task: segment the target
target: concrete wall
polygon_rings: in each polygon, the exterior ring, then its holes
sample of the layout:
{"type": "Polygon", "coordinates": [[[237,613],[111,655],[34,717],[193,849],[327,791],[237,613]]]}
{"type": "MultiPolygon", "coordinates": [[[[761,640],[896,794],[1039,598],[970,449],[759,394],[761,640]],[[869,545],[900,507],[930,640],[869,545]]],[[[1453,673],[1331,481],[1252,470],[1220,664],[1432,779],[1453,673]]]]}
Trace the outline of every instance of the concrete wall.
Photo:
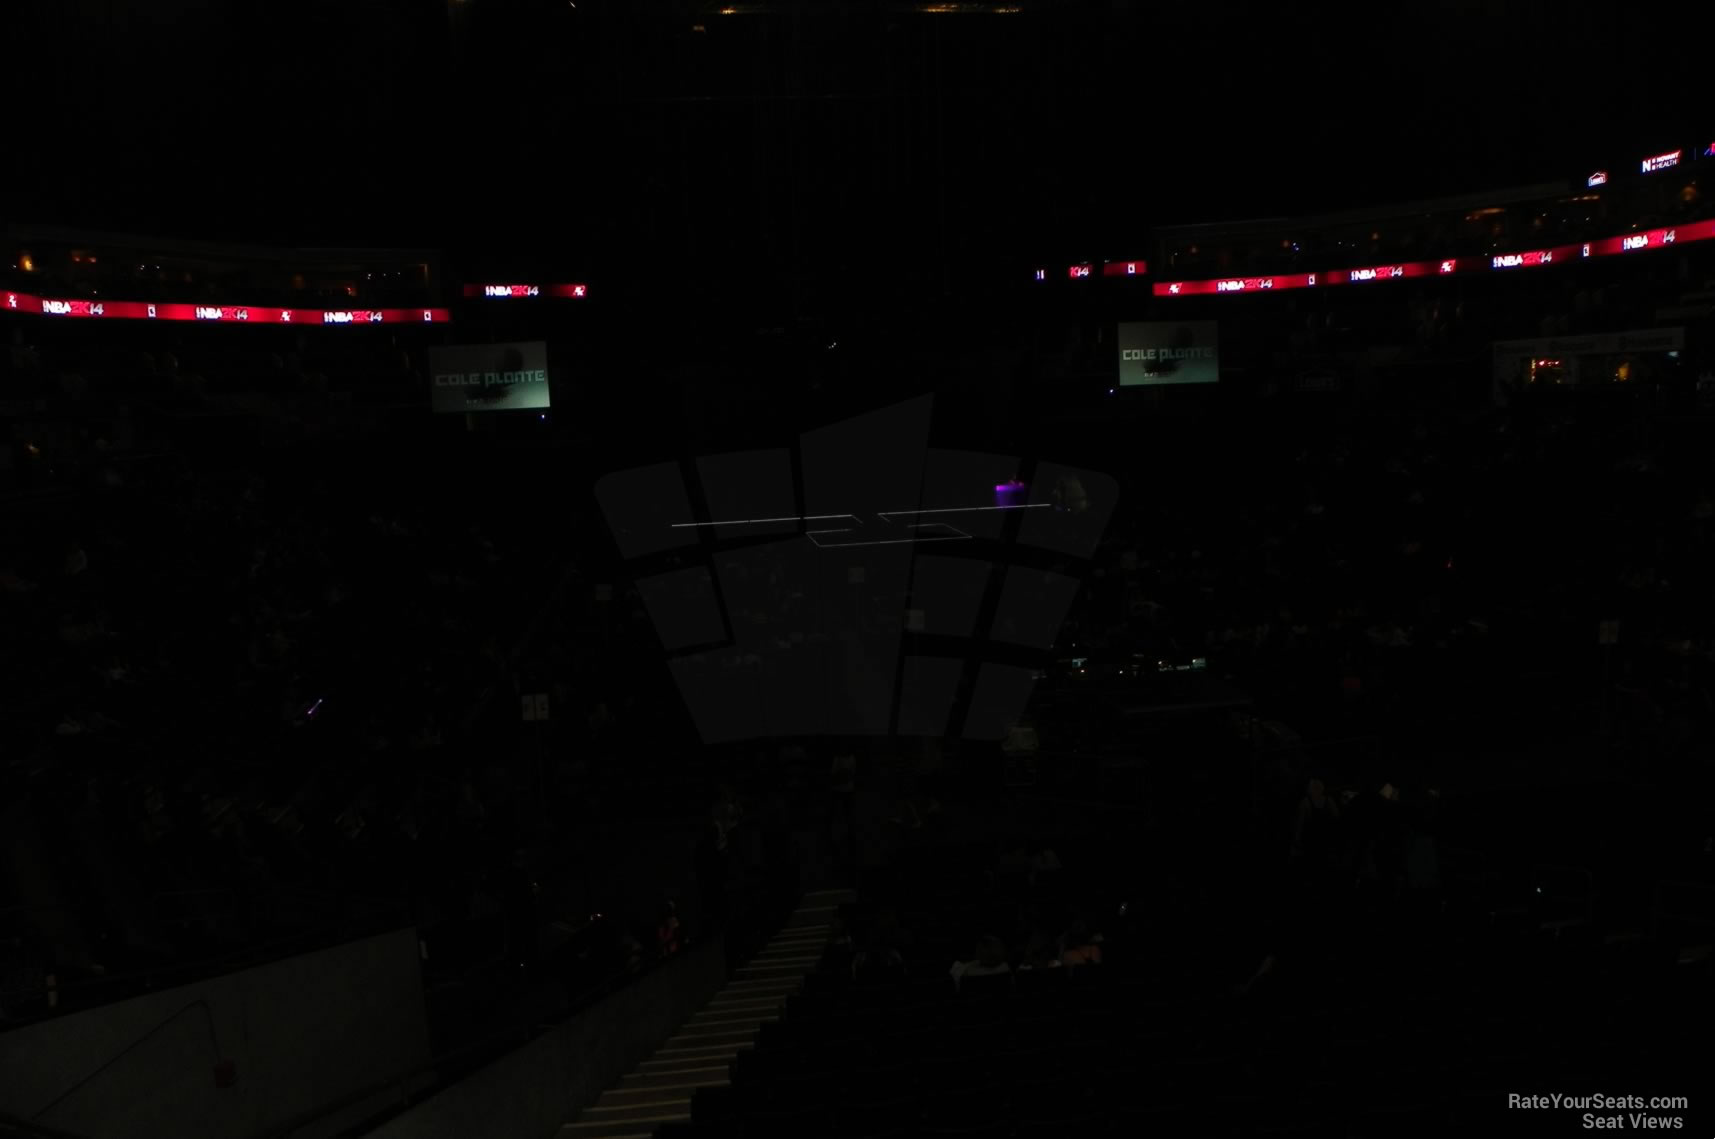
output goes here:
{"type": "MultiPolygon", "coordinates": [[[[399,1075],[431,1060],[416,930],[406,929],[0,1034],[0,1112],[32,1119],[62,1093],[178,1011],[200,1000],[208,1006],[189,1009],[41,1118],[39,1122],[99,1139],[256,1139],[280,1123],[358,1089],[399,1075]],[[233,1087],[216,1088],[215,1060],[230,1060],[237,1071],[233,1087]],[[211,1017],[220,1055],[209,1039],[211,1017]]],[[[376,1109],[372,1103],[342,1114],[345,1119],[376,1109]]]]}
{"type": "Polygon", "coordinates": [[[654,1052],[682,1022],[704,1005],[726,983],[724,950],[717,939],[697,946],[535,1040],[369,1133],[368,1139],[470,1139],[474,1136],[505,1136],[511,1139],[549,1139],[624,1074],[654,1052]]]}

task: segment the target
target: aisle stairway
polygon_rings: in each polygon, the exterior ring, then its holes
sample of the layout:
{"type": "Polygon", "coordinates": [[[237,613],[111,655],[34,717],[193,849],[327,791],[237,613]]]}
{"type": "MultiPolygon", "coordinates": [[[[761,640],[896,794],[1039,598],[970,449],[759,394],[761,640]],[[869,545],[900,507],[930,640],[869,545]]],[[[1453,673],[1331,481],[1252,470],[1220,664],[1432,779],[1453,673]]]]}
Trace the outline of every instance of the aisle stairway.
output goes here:
{"type": "Polygon", "coordinates": [[[787,996],[799,990],[805,976],[815,968],[831,933],[832,921],[840,905],[853,900],[850,891],[832,890],[807,894],[780,931],[754,959],[736,969],[732,981],[636,1071],[603,1094],[598,1103],[582,1112],[577,1121],[561,1128],[558,1139],[645,1139],[662,1123],[689,1120],[691,1100],[696,1088],[727,1085],[730,1065],[737,1053],[750,1047],[761,1023],[776,1019],[787,996]]]}

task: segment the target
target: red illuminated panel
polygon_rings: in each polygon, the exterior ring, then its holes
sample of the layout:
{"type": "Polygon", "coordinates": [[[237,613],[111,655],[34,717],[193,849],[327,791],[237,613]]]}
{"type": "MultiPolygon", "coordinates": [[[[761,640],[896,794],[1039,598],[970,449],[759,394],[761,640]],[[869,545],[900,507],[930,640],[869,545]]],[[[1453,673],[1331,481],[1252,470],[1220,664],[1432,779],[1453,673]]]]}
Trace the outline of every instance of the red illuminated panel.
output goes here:
{"type": "Polygon", "coordinates": [[[1592,242],[1583,247],[1585,256],[1606,256],[1651,249],[1664,248],[1679,244],[1715,239],[1715,221],[1703,221],[1675,227],[1654,229],[1592,242]]]}
{"type": "Polygon", "coordinates": [[[1581,256],[1583,247],[1579,245],[1569,245],[1548,249],[1496,255],[1491,258],[1491,266],[1495,269],[1508,269],[1526,267],[1534,267],[1559,263],[1581,256]]]}
{"type": "Polygon", "coordinates": [[[1642,159],[1642,172],[1647,174],[1671,168],[1679,165],[1683,153],[1680,149],[1670,152],[1642,159]]]}
{"type": "Polygon", "coordinates": [[[290,309],[265,306],[216,306],[161,302],[101,301],[43,298],[21,293],[9,292],[2,294],[5,310],[40,315],[90,318],[257,324],[326,325],[424,323],[447,323],[451,316],[444,308],[361,310],[290,309]]]}
{"type": "Polygon", "coordinates": [[[1155,296],[1170,296],[1248,293],[1316,287],[1319,280],[1318,274],[1311,273],[1174,282],[1158,282],[1152,287],[1155,296]]]}
{"type": "Polygon", "coordinates": [[[1146,261],[1111,261],[1103,263],[1103,277],[1135,277],[1144,276],[1147,271],[1146,261]]]}
{"type": "Polygon", "coordinates": [[[521,284],[466,284],[463,291],[465,297],[510,298],[532,297],[541,295],[541,286],[521,284]]]}
{"type": "Polygon", "coordinates": [[[548,296],[580,299],[587,296],[587,284],[466,284],[463,288],[463,295],[467,298],[510,299],[548,296]]]}
{"type": "Polygon", "coordinates": [[[1416,278],[1450,274],[1456,270],[1456,261],[1425,261],[1356,268],[1348,270],[1338,270],[1323,274],[1323,283],[1328,284],[1364,283],[1399,279],[1416,278]]]}

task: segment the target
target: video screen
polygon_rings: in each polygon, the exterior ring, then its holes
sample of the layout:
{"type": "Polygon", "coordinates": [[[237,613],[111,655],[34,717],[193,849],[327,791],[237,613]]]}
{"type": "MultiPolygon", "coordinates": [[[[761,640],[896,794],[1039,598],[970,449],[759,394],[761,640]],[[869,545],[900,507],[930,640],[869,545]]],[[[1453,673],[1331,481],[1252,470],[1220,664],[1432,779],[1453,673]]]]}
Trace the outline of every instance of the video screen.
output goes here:
{"type": "Polygon", "coordinates": [[[551,405],[546,343],[538,341],[438,347],[430,348],[432,408],[437,413],[547,409],[551,405]]]}
{"type": "Polygon", "coordinates": [[[1130,322],[1118,324],[1118,338],[1120,352],[1119,381],[1121,387],[1172,384],[1216,383],[1219,378],[1217,321],[1185,321],[1181,322],[1130,322]]]}

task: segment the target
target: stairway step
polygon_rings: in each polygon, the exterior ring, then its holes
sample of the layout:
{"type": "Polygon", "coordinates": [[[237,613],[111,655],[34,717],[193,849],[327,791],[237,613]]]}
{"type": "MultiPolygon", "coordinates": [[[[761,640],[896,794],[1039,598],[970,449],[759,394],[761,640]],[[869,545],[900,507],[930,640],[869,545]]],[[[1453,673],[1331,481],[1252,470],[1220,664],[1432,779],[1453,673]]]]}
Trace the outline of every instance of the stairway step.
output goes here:
{"type": "Polygon", "coordinates": [[[675,1045],[670,1041],[668,1046],[658,1050],[645,1064],[678,1060],[711,1060],[728,1061],[736,1051],[754,1047],[754,1041],[746,1040],[741,1042],[713,1043],[706,1042],[694,1045],[675,1045]]]}
{"type": "Polygon", "coordinates": [[[651,1075],[669,1072],[680,1072],[715,1065],[729,1065],[738,1053],[749,1049],[734,1047],[718,1047],[707,1049],[699,1049],[687,1054],[654,1058],[641,1062],[640,1069],[642,1073],[651,1075]]]}
{"type": "Polygon", "coordinates": [[[659,1121],[662,1117],[689,1116],[691,1100],[690,1095],[682,1095],[678,1098],[643,1104],[608,1106],[599,1105],[586,1109],[580,1116],[578,1122],[612,1122],[621,1121],[640,1122],[659,1121]]]}
{"type": "Polygon", "coordinates": [[[767,996],[760,996],[751,998],[741,998],[722,1001],[718,999],[705,1006],[703,1013],[719,1013],[723,1015],[736,1015],[749,1012],[762,1014],[779,1009],[783,1002],[779,999],[767,996]]]}
{"type": "Polygon", "coordinates": [[[744,1034],[754,1035],[760,1028],[762,1024],[778,1019],[777,1017],[694,1023],[686,1023],[677,1030],[668,1044],[685,1039],[702,1039],[713,1036],[744,1034]]]}
{"type": "Polygon", "coordinates": [[[693,1017],[686,1025],[701,1024],[717,1021],[742,1019],[765,1020],[776,1019],[783,1014],[785,1001],[780,999],[772,999],[764,1003],[754,1003],[748,1002],[742,1006],[711,1007],[693,1017]]]}
{"type": "Polygon", "coordinates": [[[756,1036],[756,1029],[738,1029],[723,1028],[704,1031],[682,1031],[668,1040],[666,1044],[657,1054],[664,1056],[688,1049],[696,1049],[728,1044],[743,1044],[753,1042],[756,1036]]]}
{"type": "Polygon", "coordinates": [[[819,965],[822,959],[821,954],[811,957],[798,954],[791,956],[757,957],[738,965],[736,971],[741,969],[794,967],[806,972],[811,971],[819,965]]]}
{"type": "Polygon", "coordinates": [[[792,976],[756,979],[743,979],[730,982],[721,992],[738,996],[752,997],[774,993],[782,994],[795,990],[801,983],[804,976],[800,973],[792,976]]]}
{"type": "Polygon", "coordinates": [[[712,1014],[708,1013],[699,1013],[692,1017],[682,1028],[689,1030],[699,1030],[719,1026],[748,1026],[753,1028],[763,1023],[779,1020],[778,1012],[762,1013],[733,1013],[717,1012],[712,1014]]]}
{"type": "Polygon", "coordinates": [[[623,1076],[619,1089],[651,1087],[665,1087],[682,1085],[701,1086],[700,1080],[725,1081],[731,1076],[728,1066],[703,1064],[698,1066],[693,1061],[690,1066],[670,1071],[656,1072],[638,1072],[623,1076]]]}
{"type": "Polygon", "coordinates": [[[633,1136],[648,1139],[653,1133],[653,1126],[639,1131],[639,1125],[675,1122],[687,1122],[691,1119],[689,1111],[681,1113],[667,1114],[646,1118],[593,1120],[563,1125],[559,1131],[557,1139],[628,1139],[633,1136]]]}
{"type": "Polygon", "coordinates": [[[738,980],[789,980],[800,979],[813,970],[811,966],[803,964],[769,965],[743,966],[734,972],[738,980]]]}
{"type": "Polygon", "coordinates": [[[647,1103],[663,1103],[679,1100],[701,1088],[724,1086],[730,1084],[730,1076],[721,1070],[716,1076],[693,1081],[685,1077],[677,1076],[682,1082],[666,1084],[626,1086],[608,1090],[598,1102],[598,1106],[620,1106],[647,1103]]]}

